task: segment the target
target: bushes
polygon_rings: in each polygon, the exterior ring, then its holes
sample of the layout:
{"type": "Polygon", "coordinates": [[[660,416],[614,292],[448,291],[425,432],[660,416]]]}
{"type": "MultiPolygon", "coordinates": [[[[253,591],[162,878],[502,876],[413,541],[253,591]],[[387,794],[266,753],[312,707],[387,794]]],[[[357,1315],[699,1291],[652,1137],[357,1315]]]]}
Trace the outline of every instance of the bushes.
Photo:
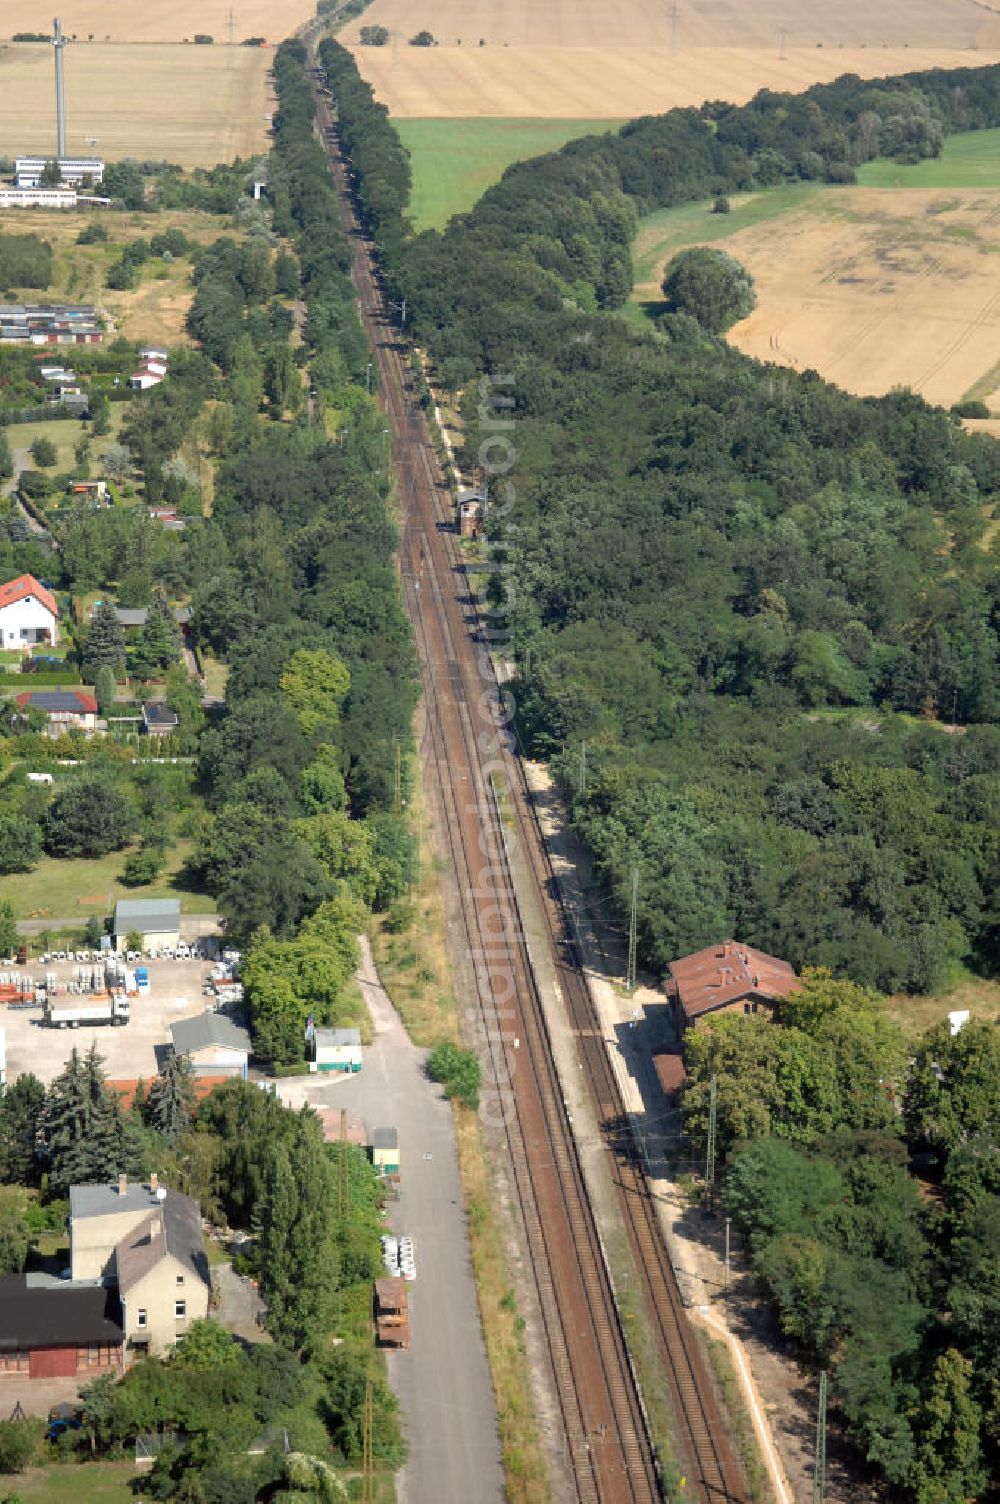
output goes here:
{"type": "Polygon", "coordinates": [[[42,1420],[28,1419],[23,1421],[0,1421],[0,1473],[11,1474],[23,1472],[33,1460],[40,1447],[44,1429],[42,1420]]]}
{"type": "Polygon", "coordinates": [[[445,1041],[435,1047],[428,1058],[427,1071],[431,1079],[441,1084],[447,1097],[457,1099],[472,1110],[478,1110],[482,1068],[475,1052],[445,1041]]]}

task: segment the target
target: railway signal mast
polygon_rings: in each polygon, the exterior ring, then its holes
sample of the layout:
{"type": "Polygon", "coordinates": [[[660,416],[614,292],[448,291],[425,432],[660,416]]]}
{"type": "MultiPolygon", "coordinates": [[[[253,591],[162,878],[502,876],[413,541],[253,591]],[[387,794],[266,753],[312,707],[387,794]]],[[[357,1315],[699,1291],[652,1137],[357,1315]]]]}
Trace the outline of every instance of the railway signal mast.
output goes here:
{"type": "Polygon", "coordinates": [[[812,1504],[824,1504],[826,1496],[826,1433],[827,1411],[827,1371],[822,1370],[819,1377],[819,1394],[817,1412],[814,1473],[813,1478],[812,1504]]]}

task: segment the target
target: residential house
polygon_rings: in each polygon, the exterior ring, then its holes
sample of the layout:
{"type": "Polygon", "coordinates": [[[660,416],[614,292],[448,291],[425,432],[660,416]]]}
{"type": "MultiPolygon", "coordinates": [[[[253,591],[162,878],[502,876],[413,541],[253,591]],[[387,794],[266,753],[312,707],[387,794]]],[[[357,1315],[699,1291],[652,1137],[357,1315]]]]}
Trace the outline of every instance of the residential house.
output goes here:
{"type": "Polygon", "coordinates": [[[56,738],[71,730],[79,730],[91,737],[98,729],[98,705],[95,696],[90,691],[69,689],[28,691],[16,696],[16,703],[23,708],[30,707],[44,713],[48,721],[46,735],[56,738]]]}
{"type": "Polygon", "coordinates": [[[142,899],[138,900],[119,900],[116,905],[113,928],[116,948],[122,950],[126,948],[126,938],[132,931],[142,936],[142,950],[175,948],[180,942],[180,901],[175,899],[142,899]]]}
{"type": "Polygon", "coordinates": [[[90,500],[100,505],[109,505],[108,494],[108,483],[102,479],[82,479],[70,481],[67,492],[72,496],[90,500]]]}
{"type": "Polygon", "coordinates": [[[222,1013],[209,1011],[171,1024],[171,1036],[175,1052],[188,1058],[197,1077],[208,1075],[220,1078],[235,1076],[246,1080],[252,1041],[248,1032],[222,1013]]]}
{"type": "Polygon", "coordinates": [[[398,1133],[396,1127],[377,1127],[372,1130],[370,1148],[372,1163],[380,1177],[397,1176],[400,1170],[400,1159],[398,1133]]]}
{"type": "Polygon", "coordinates": [[[54,595],[30,574],[23,574],[0,586],[0,647],[28,649],[38,644],[54,645],[58,639],[59,608],[54,595]]]}
{"type": "Polygon", "coordinates": [[[208,1316],[211,1282],[198,1203],[189,1197],[159,1189],[157,1206],[116,1244],[114,1255],[117,1284],[126,1344],[130,1352],[161,1354],[176,1346],[195,1321],[208,1316]]]}
{"type": "Polygon", "coordinates": [[[70,1188],[71,1273],[73,1281],[93,1280],[116,1292],[121,1306],[121,1326],[128,1351],[162,1352],[172,1347],[196,1319],[207,1314],[211,1284],[197,1201],[160,1185],[154,1174],[146,1184],[130,1184],[123,1175],[116,1184],[77,1185],[70,1188]]]}
{"type": "Polygon", "coordinates": [[[316,1028],[314,1036],[314,1057],[313,1070],[322,1071],[358,1072],[362,1065],[362,1052],[360,1032],[357,1028],[316,1028]]]}
{"type": "Polygon", "coordinates": [[[705,1016],[726,1013],[750,1015],[773,1013],[775,1004],[795,991],[801,983],[789,962],[730,940],[670,963],[666,992],[671,1003],[678,1039],[688,1027],[696,1026],[705,1016]]]}
{"type": "Polygon", "coordinates": [[[58,1377],[96,1377],[103,1372],[121,1372],[124,1365],[124,1334],[116,1291],[99,1284],[75,1285],[43,1274],[19,1274],[0,1277],[0,1376],[15,1374],[31,1379],[50,1379],[58,1377]]]}
{"type": "Polygon", "coordinates": [[[147,735],[161,737],[173,734],[177,729],[179,722],[177,714],[163,701],[148,701],[142,705],[142,718],[143,728],[147,735]]]}

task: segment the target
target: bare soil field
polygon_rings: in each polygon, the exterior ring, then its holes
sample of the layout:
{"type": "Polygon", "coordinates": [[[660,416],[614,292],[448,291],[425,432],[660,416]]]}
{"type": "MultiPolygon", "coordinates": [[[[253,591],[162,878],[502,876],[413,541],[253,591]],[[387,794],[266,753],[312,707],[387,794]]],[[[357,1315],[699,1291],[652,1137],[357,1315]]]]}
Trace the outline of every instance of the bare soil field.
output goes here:
{"type": "MultiPolygon", "coordinates": [[[[170,161],[185,167],[211,166],[268,149],[268,116],[275,106],[268,73],[274,53],[262,48],[96,44],[67,49],[65,72],[68,150],[85,154],[96,153],[109,160],[131,157],[170,161]]],[[[28,44],[0,45],[0,154],[10,156],[33,152],[54,152],[54,77],[51,47],[28,44]]]]}
{"type": "Polygon", "coordinates": [[[679,0],[676,8],[659,0],[551,0],[544,6],[517,0],[378,0],[343,31],[343,40],[354,48],[362,72],[394,115],[409,117],[534,116],[544,118],[628,118],[717,97],[743,102],[761,87],[798,90],[849,71],[871,76],[1000,59],[1000,9],[966,0],[885,0],[875,7],[866,0],[802,0],[794,7],[781,0],[679,0]],[[383,24],[393,33],[390,44],[380,49],[357,45],[362,25],[383,24]],[[436,48],[411,48],[407,39],[424,27],[439,41],[436,48]]]}
{"type": "MultiPolygon", "coordinates": [[[[300,24],[315,14],[314,0],[232,0],[154,0],[146,4],[122,5],[110,0],[61,0],[58,10],[66,36],[83,41],[185,42],[197,33],[211,34],[217,45],[256,36],[274,44],[291,34],[300,24]]],[[[41,10],[35,0],[4,0],[0,15],[0,37],[7,38],[18,32],[47,31],[52,24],[49,9],[41,10]]]]}
{"type": "MultiPolygon", "coordinates": [[[[907,385],[931,401],[949,405],[970,394],[1000,407],[1000,290],[996,260],[1000,247],[1000,191],[820,189],[783,214],[732,232],[702,238],[721,244],[750,270],[757,286],[758,308],[730,332],[729,340],[748,355],[801,369],[811,368],[850,391],[863,395],[884,393],[896,386],[907,385]]],[[[656,300],[663,264],[644,260],[645,285],[637,289],[637,297],[656,300]]]]}

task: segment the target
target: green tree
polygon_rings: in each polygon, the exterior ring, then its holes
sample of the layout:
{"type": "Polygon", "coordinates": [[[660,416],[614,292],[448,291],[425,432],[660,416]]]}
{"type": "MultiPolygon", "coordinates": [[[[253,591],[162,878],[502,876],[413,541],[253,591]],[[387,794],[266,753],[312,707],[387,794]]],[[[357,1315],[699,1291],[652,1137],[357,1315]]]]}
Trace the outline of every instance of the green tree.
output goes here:
{"type": "Polygon", "coordinates": [[[427,1063],[428,1075],[443,1086],[446,1096],[457,1099],[472,1110],[478,1110],[481,1079],[481,1065],[476,1053],[444,1040],[432,1050],[427,1063]]]}
{"type": "Polygon", "coordinates": [[[0,479],[6,479],[14,476],[14,468],[12,451],[6,434],[0,430],[0,479]]]}
{"type": "Polygon", "coordinates": [[[191,1125],[195,1104],[194,1071],[188,1056],[174,1052],[169,1055],[163,1069],[150,1085],[148,1103],[149,1122],[171,1145],[191,1125]]]}
{"type": "Polygon", "coordinates": [[[297,1351],[314,1349],[327,1336],[333,1288],[329,1275],[332,1234],[333,1187],[318,1120],[310,1109],[304,1108],[296,1118],[291,1142],[275,1147],[265,1174],[259,1216],[258,1257],[262,1292],[268,1304],[268,1326],[275,1338],[297,1351]]]}
{"type": "Polygon", "coordinates": [[[92,388],[88,401],[92,436],[99,437],[107,435],[110,431],[110,404],[108,398],[101,392],[92,388]]]}
{"type": "Polygon", "coordinates": [[[133,655],[133,662],[136,670],[148,674],[167,667],[178,659],[181,650],[180,633],[170,605],[165,593],[160,586],[153,589],[146,621],[140,633],[133,655]]]}
{"type": "Polygon", "coordinates": [[[40,1081],[30,1072],[21,1075],[7,1087],[0,1098],[0,1181],[32,1187],[37,1182],[40,1125],[45,1102],[45,1089],[40,1081]]]}
{"type": "Polygon", "coordinates": [[[16,954],[19,942],[19,935],[13,905],[10,900],[2,900],[0,904],[0,957],[9,957],[16,954]]]}
{"type": "Polygon", "coordinates": [[[677,254],[667,266],[661,289],[670,312],[691,314],[710,334],[721,334],[732,325],[750,314],[757,303],[751,276],[742,265],[726,252],[711,247],[693,247],[677,254]]]}
{"type": "Polygon", "coordinates": [[[88,682],[95,683],[97,671],[103,666],[109,667],[116,674],[124,670],[126,659],[124,632],[114,607],[106,601],[102,601],[94,611],[81,653],[83,673],[88,682]]]}
{"type": "Polygon", "coordinates": [[[62,1194],[73,1184],[109,1180],[123,1173],[136,1178],[144,1169],[142,1141],[133,1122],[122,1110],[120,1099],[106,1087],[102,1061],[94,1045],[82,1061],[75,1047],[62,1073],[54,1079],[48,1090],[41,1122],[41,1135],[52,1189],[62,1194]]]}
{"type": "Polygon", "coordinates": [[[52,440],[43,436],[37,436],[31,446],[31,453],[36,465],[42,468],[51,468],[56,464],[58,457],[58,452],[52,440]]]}
{"type": "Polygon", "coordinates": [[[300,729],[308,736],[323,728],[336,726],[339,721],[343,704],[350,688],[350,671],[338,655],[326,650],[300,649],[293,653],[280,680],[281,691],[291,705],[300,729]]]}
{"type": "Polygon", "coordinates": [[[99,710],[102,716],[107,717],[113,708],[117,695],[117,687],[114,670],[111,666],[105,663],[97,669],[94,679],[94,688],[99,710]]]}
{"type": "Polygon", "coordinates": [[[41,850],[41,834],[37,822],[28,815],[6,805],[0,809],[0,873],[29,872],[36,864],[41,850]]]}
{"type": "Polygon", "coordinates": [[[171,1356],[172,1364],[183,1369],[192,1369],[215,1373],[221,1370],[234,1369],[240,1367],[241,1353],[238,1341],[215,1320],[207,1317],[194,1321],[171,1356]]]}
{"type": "Polygon", "coordinates": [[[0,1274],[20,1274],[24,1269],[30,1242],[27,1218],[29,1207],[26,1191],[18,1186],[0,1186],[0,1274]]]}
{"type": "Polygon", "coordinates": [[[134,824],[134,813],[128,798],[119,788],[110,772],[97,769],[79,774],[61,788],[48,808],[44,820],[44,837],[46,852],[58,857],[99,856],[123,847],[128,843],[134,824]]]}
{"type": "Polygon", "coordinates": [[[963,1504],[976,1497],[988,1481],[981,1453],[982,1412],[972,1393],[972,1365],[953,1347],[937,1357],[929,1385],[913,1415],[913,1422],[917,1440],[917,1454],[912,1481],[917,1504],[963,1504]]]}
{"type": "Polygon", "coordinates": [[[920,1041],[908,1077],[902,1106],[907,1135],[913,1146],[933,1150],[944,1163],[948,1155],[970,1136],[995,1136],[1000,1118],[1000,1030],[986,1022],[970,1021],[953,1037],[947,1023],[931,1028],[920,1041]]]}

